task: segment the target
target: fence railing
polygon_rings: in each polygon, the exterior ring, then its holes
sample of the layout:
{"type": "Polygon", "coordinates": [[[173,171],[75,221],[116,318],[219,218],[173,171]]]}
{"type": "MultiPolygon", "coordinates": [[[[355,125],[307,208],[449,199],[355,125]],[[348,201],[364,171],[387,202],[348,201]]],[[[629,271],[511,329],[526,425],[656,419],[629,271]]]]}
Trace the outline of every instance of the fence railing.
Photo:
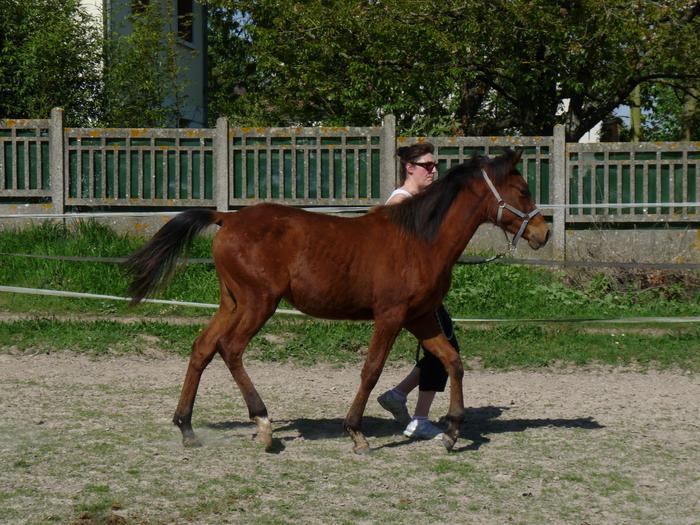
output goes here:
{"type": "Polygon", "coordinates": [[[699,220],[697,203],[700,199],[698,180],[700,173],[700,143],[623,143],[567,144],[568,209],[567,222],[639,222],[678,221],[682,222],[699,220]]]}
{"type": "Polygon", "coordinates": [[[0,121],[0,196],[7,197],[51,197],[49,138],[49,127],[50,121],[46,119],[7,119],[0,121]]]}
{"type": "Polygon", "coordinates": [[[396,137],[394,116],[388,115],[379,127],[250,128],[230,127],[225,119],[218,119],[216,129],[87,129],[63,128],[63,110],[53,109],[50,119],[28,120],[0,120],[0,202],[50,202],[51,213],[62,214],[66,206],[79,210],[201,206],[227,210],[266,200],[306,206],[370,206],[383,202],[397,182],[396,146],[424,140],[434,143],[441,173],[476,154],[496,155],[503,146],[523,148],[520,168],[540,206],[552,220],[554,253],[564,253],[567,224],[596,222],[619,223],[675,222],[700,223],[700,142],[656,143],[565,143],[563,126],[556,126],[552,137],[396,137]]]}
{"type": "Polygon", "coordinates": [[[65,128],[64,135],[65,206],[167,206],[172,205],[191,206],[214,206],[213,171],[213,129],[87,129],[65,128]]]}
{"type": "Polygon", "coordinates": [[[313,128],[231,128],[228,133],[228,156],[229,206],[244,206],[257,200],[276,201],[290,204],[311,205],[323,204],[332,201],[334,205],[363,205],[380,202],[382,195],[381,177],[382,171],[382,127],[336,128],[317,127],[313,128]]]}

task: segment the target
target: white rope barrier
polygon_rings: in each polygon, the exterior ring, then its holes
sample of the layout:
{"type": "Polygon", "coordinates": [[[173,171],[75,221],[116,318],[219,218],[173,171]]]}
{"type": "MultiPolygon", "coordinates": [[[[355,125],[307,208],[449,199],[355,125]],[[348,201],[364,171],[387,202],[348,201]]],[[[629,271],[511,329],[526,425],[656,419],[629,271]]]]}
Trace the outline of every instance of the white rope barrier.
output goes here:
{"type": "MultiPolygon", "coordinates": [[[[52,296],[74,298],[82,298],[108,300],[123,301],[131,301],[132,299],[127,297],[108,295],[66,291],[6,286],[0,286],[0,292],[46,296],[52,296]]],[[[218,304],[155,299],[144,299],[140,302],[159,304],[195,307],[213,309],[219,308],[218,304]]],[[[295,310],[283,309],[276,309],[277,314],[305,315],[295,310]]]]}
{"type": "MultiPolygon", "coordinates": [[[[452,322],[471,324],[506,323],[551,323],[574,324],[643,324],[647,323],[670,324],[700,323],[700,317],[686,316],[682,317],[638,317],[607,319],[596,318],[580,319],[573,318],[565,319],[520,319],[498,318],[454,318],[452,322]]],[[[73,298],[81,298],[124,301],[131,301],[131,298],[117,296],[55,290],[5,286],[0,286],[0,292],[46,296],[53,296],[73,298]]],[[[209,303],[201,303],[181,301],[152,299],[143,299],[142,302],[148,303],[216,309],[220,305],[209,303]]],[[[275,314],[307,316],[295,309],[282,309],[278,308],[275,314]]]]}

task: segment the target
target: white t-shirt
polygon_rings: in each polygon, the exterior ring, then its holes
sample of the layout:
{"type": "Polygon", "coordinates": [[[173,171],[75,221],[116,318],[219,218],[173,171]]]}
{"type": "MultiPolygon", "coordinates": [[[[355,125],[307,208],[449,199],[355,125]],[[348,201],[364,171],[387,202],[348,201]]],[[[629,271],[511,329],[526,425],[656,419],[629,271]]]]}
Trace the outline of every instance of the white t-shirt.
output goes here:
{"type": "Polygon", "coordinates": [[[402,188],[397,188],[392,192],[385,202],[385,204],[389,202],[394,196],[398,195],[402,195],[406,196],[410,198],[413,196],[410,192],[402,188]]]}

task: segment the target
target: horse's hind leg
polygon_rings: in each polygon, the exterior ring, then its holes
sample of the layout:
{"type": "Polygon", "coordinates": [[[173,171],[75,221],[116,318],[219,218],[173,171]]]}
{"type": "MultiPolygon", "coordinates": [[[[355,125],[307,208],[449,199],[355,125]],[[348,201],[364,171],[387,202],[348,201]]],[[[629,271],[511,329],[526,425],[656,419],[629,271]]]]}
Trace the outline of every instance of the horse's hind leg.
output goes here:
{"type": "Polygon", "coordinates": [[[272,446],[272,428],[268,416],[267,409],[245,369],[242,359],[243,352],[250,341],[270,317],[276,308],[277,301],[263,301],[258,298],[255,305],[240,309],[241,316],[234,328],[228,332],[221,338],[219,348],[220,353],[228,367],[244,399],[248,409],[250,419],[256,423],[258,440],[269,450],[272,446]]]}
{"type": "Polygon", "coordinates": [[[177,408],[173,418],[173,423],[180,429],[184,446],[189,447],[199,446],[202,444],[197,439],[193,430],[191,422],[193,407],[202,373],[211,361],[217,350],[217,342],[226,330],[231,328],[233,320],[232,313],[219,310],[215,315],[205,330],[198,336],[193,344],[191,355],[177,408]]]}

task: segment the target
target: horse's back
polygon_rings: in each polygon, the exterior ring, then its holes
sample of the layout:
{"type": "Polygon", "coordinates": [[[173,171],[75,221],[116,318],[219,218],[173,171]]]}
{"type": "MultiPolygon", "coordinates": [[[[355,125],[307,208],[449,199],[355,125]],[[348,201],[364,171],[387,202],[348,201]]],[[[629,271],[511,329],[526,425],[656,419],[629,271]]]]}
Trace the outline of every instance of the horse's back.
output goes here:
{"type": "Polygon", "coordinates": [[[227,274],[241,286],[248,285],[264,288],[272,294],[284,297],[301,310],[320,317],[357,318],[371,318],[372,298],[380,268],[385,267],[386,274],[392,272],[393,262],[385,256],[387,245],[391,240],[382,224],[383,219],[375,213],[353,218],[333,216],[265,202],[234,213],[224,214],[214,242],[214,257],[220,274],[227,274]]]}

